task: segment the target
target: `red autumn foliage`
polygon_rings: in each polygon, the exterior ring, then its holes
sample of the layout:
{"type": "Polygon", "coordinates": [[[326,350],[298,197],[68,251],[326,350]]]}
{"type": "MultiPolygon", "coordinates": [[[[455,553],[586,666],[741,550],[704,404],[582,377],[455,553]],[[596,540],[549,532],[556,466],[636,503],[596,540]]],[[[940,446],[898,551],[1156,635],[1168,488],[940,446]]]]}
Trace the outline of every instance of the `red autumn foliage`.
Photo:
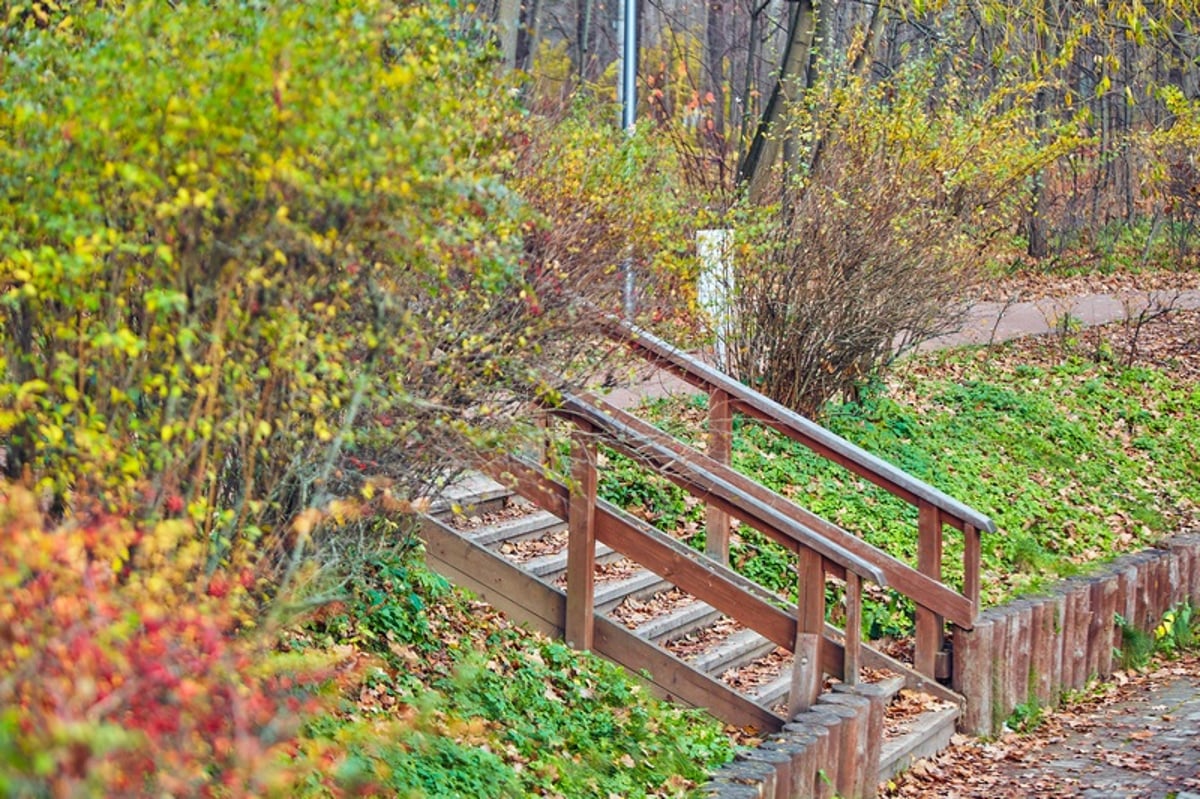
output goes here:
{"type": "Polygon", "coordinates": [[[203,574],[194,533],[186,522],[168,521],[142,527],[103,512],[48,525],[27,491],[0,488],[0,709],[0,794],[147,796],[259,796],[285,793],[297,770],[295,755],[302,743],[295,737],[302,714],[314,710],[319,688],[334,672],[311,662],[285,665],[271,653],[268,636],[243,630],[253,618],[242,574],[203,574]]]}

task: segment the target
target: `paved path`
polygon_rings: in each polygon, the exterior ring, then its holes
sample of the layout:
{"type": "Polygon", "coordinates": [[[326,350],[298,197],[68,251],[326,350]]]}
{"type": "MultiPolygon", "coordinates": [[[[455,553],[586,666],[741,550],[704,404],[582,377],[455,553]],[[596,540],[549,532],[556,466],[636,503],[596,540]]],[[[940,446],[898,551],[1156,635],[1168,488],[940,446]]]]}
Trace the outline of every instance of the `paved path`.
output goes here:
{"type": "Polygon", "coordinates": [[[1200,308],[1200,290],[1181,290],[1128,293],[1124,295],[1096,293],[1064,298],[1049,298],[1035,301],[1011,303],[987,302],[972,306],[961,330],[925,342],[918,349],[926,351],[954,346],[1007,341],[1020,336],[1045,334],[1061,330],[1066,321],[1086,327],[1137,318],[1144,311],[1169,308],[1186,309],[1200,308]]]}
{"type": "MultiPolygon", "coordinates": [[[[1167,308],[1188,309],[1200,308],[1200,289],[1175,291],[1132,292],[1124,294],[1096,293],[1064,298],[1048,298],[1034,301],[1010,303],[986,302],[972,306],[960,330],[924,342],[918,349],[928,351],[956,346],[998,343],[1022,336],[1047,334],[1061,329],[1066,319],[1085,327],[1138,318],[1142,311],[1167,308]]],[[[631,408],[646,399],[680,395],[688,396],[698,393],[696,388],[666,372],[647,368],[640,371],[630,385],[614,389],[606,396],[609,402],[621,408],[631,408]]]]}
{"type": "Polygon", "coordinates": [[[1149,799],[1200,799],[1200,669],[1178,669],[1188,673],[1168,676],[1140,690],[1136,696],[1113,705],[1101,707],[1067,729],[1067,736],[1031,755],[1032,762],[1013,767],[1009,775],[1010,787],[1025,792],[1017,795],[1077,797],[1084,799],[1112,799],[1116,797],[1135,797],[1149,799]]]}

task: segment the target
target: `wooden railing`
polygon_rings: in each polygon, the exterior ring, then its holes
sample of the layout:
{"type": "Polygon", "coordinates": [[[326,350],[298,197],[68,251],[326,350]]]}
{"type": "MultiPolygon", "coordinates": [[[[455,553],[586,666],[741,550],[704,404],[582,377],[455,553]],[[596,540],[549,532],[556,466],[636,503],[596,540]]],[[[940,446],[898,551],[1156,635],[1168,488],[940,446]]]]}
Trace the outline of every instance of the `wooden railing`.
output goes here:
{"type": "MultiPolygon", "coordinates": [[[[768,426],[917,508],[918,546],[918,571],[935,582],[943,582],[943,529],[947,524],[963,533],[963,577],[961,594],[976,612],[979,608],[981,533],[997,530],[990,518],[798,414],[622,319],[607,317],[606,332],[614,339],[625,343],[643,359],[676,375],[709,395],[709,454],[724,463],[729,463],[733,412],[740,412],[768,426]]],[[[971,627],[923,603],[924,587],[897,584],[892,587],[917,603],[914,665],[921,673],[932,676],[938,672],[938,659],[944,644],[944,624],[947,619],[960,627],[971,627]]],[[[720,507],[708,515],[708,553],[718,559],[727,559],[729,524],[720,507]]]]}
{"type": "Polygon", "coordinates": [[[596,541],[607,545],[794,654],[789,714],[805,709],[816,699],[825,672],[852,684],[857,679],[861,657],[862,581],[889,587],[912,600],[916,607],[915,669],[930,679],[935,678],[946,622],[970,630],[978,610],[980,533],[996,529],[990,519],[657,339],[625,323],[612,320],[608,333],[627,343],[640,355],[710,393],[708,455],[590,394],[568,395],[551,412],[571,423],[569,465],[560,473],[510,454],[493,454],[481,464],[485,472],[513,486],[520,494],[568,522],[568,548],[565,639],[577,648],[594,649],[594,578],[596,541]],[[734,470],[729,466],[732,412],[746,413],[917,507],[920,545],[916,569],[734,470]],[[708,548],[703,555],[597,497],[597,445],[609,447],[668,479],[708,505],[708,548]],[[728,568],[729,520],[736,518],[797,555],[797,604],[791,607],[728,568]],[[946,523],[964,532],[964,590],[958,591],[942,580],[942,529],[946,523]],[[830,635],[826,617],[826,579],[845,581],[846,627],[830,635]]]}

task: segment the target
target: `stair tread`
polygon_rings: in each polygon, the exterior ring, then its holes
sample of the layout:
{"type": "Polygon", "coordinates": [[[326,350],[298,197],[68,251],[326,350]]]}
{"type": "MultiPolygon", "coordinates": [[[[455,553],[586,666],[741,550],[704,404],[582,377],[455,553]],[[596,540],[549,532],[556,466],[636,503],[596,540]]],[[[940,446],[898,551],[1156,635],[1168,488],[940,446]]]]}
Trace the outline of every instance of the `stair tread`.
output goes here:
{"type": "MultiPolygon", "coordinates": [[[[567,565],[568,555],[565,547],[558,552],[540,556],[518,563],[522,568],[540,577],[552,577],[565,570],[567,565]]],[[[595,549],[595,557],[598,562],[604,562],[615,555],[620,556],[617,552],[607,545],[597,542],[595,549]]]]}
{"type": "Polygon", "coordinates": [[[638,625],[634,630],[639,636],[656,642],[666,640],[671,636],[705,626],[721,614],[716,609],[704,602],[695,599],[676,608],[669,613],[657,616],[638,625]]]}
{"type": "Polygon", "coordinates": [[[639,569],[627,577],[608,581],[596,585],[594,597],[594,604],[597,609],[607,610],[629,596],[637,596],[651,593],[669,584],[665,580],[655,573],[645,569],[639,569]]]}
{"type": "Polygon", "coordinates": [[[879,779],[883,781],[908,768],[913,762],[936,754],[948,746],[955,731],[955,724],[960,714],[959,709],[948,704],[926,711],[906,725],[907,729],[884,740],[881,750],[879,779]]]}
{"type": "Polygon", "coordinates": [[[429,513],[433,515],[448,513],[456,506],[465,509],[513,495],[513,490],[478,472],[467,472],[454,482],[444,487],[431,504],[429,513]]]}
{"type": "Polygon", "coordinates": [[[474,542],[483,546],[491,546],[516,539],[543,536],[566,523],[550,512],[536,509],[534,512],[506,519],[487,525],[482,526],[475,530],[463,531],[463,534],[474,542]]]}
{"type": "Polygon", "coordinates": [[[745,627],[734,632],[718,643],[702,653],[687,659],[694,667],[711,675],[725,672],[732,668],[737,668],[770,652],[775,648],[775,644],[753,630],[745,627]]]}

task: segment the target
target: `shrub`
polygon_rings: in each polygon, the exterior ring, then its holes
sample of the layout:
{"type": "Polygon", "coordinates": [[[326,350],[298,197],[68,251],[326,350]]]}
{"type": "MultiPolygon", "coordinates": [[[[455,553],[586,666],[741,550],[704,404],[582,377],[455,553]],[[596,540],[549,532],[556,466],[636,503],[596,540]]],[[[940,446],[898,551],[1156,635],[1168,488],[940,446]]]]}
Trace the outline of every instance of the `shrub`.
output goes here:
{"type": "Polygon", "coordinates": [[[636,275],[637,311],[640,320],[652,324],[666,319],[691,323],[690,311],[695,307],[695,263],[692,244],[699,210],[704,201],[703,190],[685,186],[675,148],[657,132],[645,125],[628,134],[615,129],[611,122],[619,113],[610,102],[586,106],[596,98],[583,89],[575,107],[563,116],[531,119],[518,149],[511,183],[543,222],[526,237],[526,247],[535,263],[543,265],[562,283],[587,294],[589,301],[614,312],[622,308],[624,287],[621,264],[630,263],[636,275]]]}
{"type": "MultiPolygon", "coordinates": [[[[250,573],[198,571],[201,550],[184,519],[139,525],[95,508],[72,521],[47,526],[29,491],[4,489],[0,504],[0,706],[0,793],[10,796],[159,796],[163,795],[216,796],[291,795],[297,728],[305,712],[317,709],[318,689],[335,672],[315,659],[271,656],[268,636],[237,632],[248,621],[250,573]]],[[[331,772],[330,752],[317,744],[308,751],[331,772]]]]}
{"type": "Polygon", "coordinates": [[[203,536],[214,564],[238,544],[290,546],[309,534],[312,524],[286,525],[298,512],[356,495],[401,510],[438,480],[457,454],[520,434],[511,412],[530,396],[549,391],[538,363],[557,342],[553,283],[521,260],[529,218],[499,177],[512,163],[504,148],[515,110],[493,70],[488,37],[440,4],[326,1],[310,4],[181,3],[84,4],[42,26],[37,15],[18,16],[0,39],[7,63],[0,76],[0,334],[0,458],[10,477],[27,477],[48,507],[68,509],[73,491],[118,497],[149,489],[155,509],[182,510],[203,536]]]}
{"type": "Polygon", "coordinates": [[[731,285],[726,354],[729,369],[743,381],[802,413],[813,415],[834,395],[853,395],[857,387],[902,352],[931,337],[955,329],[962,317],[960,302],[991,237],[1013,217],[1015,187],[1048,153],[1035,150],[1021,120],[1022,97],[1007,94],[987,107],[956,107],[952,101],[933,108],[927,102],[938,79],[936,61],[920,62],[873,86],[858,78],[848,78],[843,88],[816,91],[783,134],[799,149],[813,152],[811,159],[775,181],[775,205],[767,209],[738,209],[734,215],[736,276],[731,285]]]}

